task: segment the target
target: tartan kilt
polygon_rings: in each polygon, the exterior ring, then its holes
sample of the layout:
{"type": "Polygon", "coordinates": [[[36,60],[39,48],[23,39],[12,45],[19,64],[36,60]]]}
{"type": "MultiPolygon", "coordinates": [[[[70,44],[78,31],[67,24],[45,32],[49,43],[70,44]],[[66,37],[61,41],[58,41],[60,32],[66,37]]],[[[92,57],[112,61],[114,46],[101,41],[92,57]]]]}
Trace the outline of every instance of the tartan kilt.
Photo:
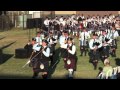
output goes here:
{"type": "Polygon", "coordinates": [[[37,58],[36,58],[32,60],[31,59],[30,66],[33,67],[34,72],[48,72],[49,66],[49,60],[41,60],[37,58]],[[42,63],[44,65],[44,69],[41,69],[40,66],[42,63]]]}
{"type": "Polygon", "coordinates": [[[104,56],[110,57],[109,56],[109,51],[110,47],[108,46],[104,46],[101,52],[101,55],[104,56]]]}
{"type": "Polygon", "coordinates": [[[81,50],[86,51],[88,50],[88,47],[86,46],[80,46],[80,50],[83,51],[81,50]]]}
{"type": "Polygon", "coordinates": [[[80,39],[80,46],[83,47],[83,46],[88,49],[89,47],[89,43],[90,42],[86,41],[86,45],[81,45],[82,41],[80,39]]]}
{"type": "Polygon", "coordinates": [[[95,50],[97,51],[95,53],[92,49],[90,52],[90,61],[93,62],[96,60],[99,60],[100,57],[99,50],[95,50]]]}
{"type": "Polygon", "coordinates": [[[74,69],[72,70],[76,71],[76,66],[77,62],[76,58],[66,58],[66,60],[64,60],[66,70],[67,68],[67,70],[70,69],[74,69]],[[67,60],[70,60],[72,62],[69,64],[67,64],[67,60]]]}

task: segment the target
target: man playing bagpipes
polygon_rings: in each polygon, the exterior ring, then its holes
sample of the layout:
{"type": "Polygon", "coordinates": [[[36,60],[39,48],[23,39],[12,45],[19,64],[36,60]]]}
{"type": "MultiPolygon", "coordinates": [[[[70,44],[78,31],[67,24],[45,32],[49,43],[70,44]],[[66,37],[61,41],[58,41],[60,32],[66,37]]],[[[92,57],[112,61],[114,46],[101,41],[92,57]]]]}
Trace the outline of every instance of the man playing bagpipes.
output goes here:
{"type": "Polygon", "coordinates": [[[73,74],[75,70],[76,72],[76,62],[77,64],[76,55],[76,47],[73,43],[73,39],[69,37],[67,40],[67,43],[61,46],[61,48],[63,48],[67,51],[64,51],[65,55],[64,56],[64,65],[65,63],[64,67],[68,70],[69,74],[69,78],[73,78],[73,74]]]}
{"type": "Polygon", "coordinates": [[[117,30],[116,32],[116,30],[114,26],[112,26],[112,31],[110,35],[112,40],[110,52],[113,57],[116,57],[116,53],[117,45],[117,39],[119,35],[117,30]]]}
{"type": "Polygon", "coordinates": [[[53,57],[55,53],[55,50],[56,40],[53,36],[53,33],[51,32],[50,31],[49,36],[47,39],[48,43],[48,47],[50,48],[50,54],[51,66],[53,63],[53,57]]]}
{"type": "Polygon", "coordinates": [[[36,39],[34,38],[32,38],[31,42],[29,39],[29,41],[24,47],[25,50],[26,48],[27,52],[27,57],[30,57],[31,53],[32,55],[33,50],[34,49],[32,49],[34,44],[36,44],[36,39]]]}
{"type": "Polygon", "coordinates": [[[78,23],[75,19],[75,17],[72,22],[72,32],[74,37],[77,37],[78,35],[78,25],[77,27],[78,23]]]}
{"type": "Polygon", "coordinates": [[[37,36],[35,37],[37,44],[38,42],[41,46],[42,42],[42,36],[40,32],[37,32],[37,36]]]}
{"type": "Polygon", "coordinates": [[[93,64],[94,68],[95,71],[97,68],[97,66],[99,58],[99,50],[102,46],[102,44],[98,38],[99,37],[95,34],[93,34],[93,38],[91,39],[90,39],[89,43],[90,53],[90,61],[88,62],[91,62],[93,64]]]}
{"type": "Polygon", "coordinates": [[[30,61],[29,66],[33,68],[33,77],[31,78],[35,78],[34,79],[38,77],[39,72],[42,72],[42,75],[43,79],[47,79],[49,66],[49,60],[50,52],[50,48],[47,46],[48,44],[47,40],[42,40],[42,45],[39,45],[37,42],[33,47],[33,52],[30,58],[30,61]]]}
{"type": "Polygon", "coordinates": [[[112,41],[112,39],[110,39],[110,35],[106,33],[105,29],[104,31],[103,29],[102,34],[103,35],[99,36],[100,42],[101,40],[102,46],[100,52],[101,58],[104,63],[104,61],[105,59],[109,57],[110,44],[112,41]]]}
{"type": "Polygon", "coordinates": [[[44,21],[44,29],[47,33],[48,32],[49,24],[49,18],[47,16],[46,19],[44,21]]]}
{"type": "Polygon", "coordinates": [[[89,33],[87,32],[85,28],[84,28],[82,33],[80,35],[80,44],[79,42],[80,46],[81,55],[79,56],[83,56],[84,51],[85,53],[85,57],[87,53],[89,47],[88,40],[90,37],[89,33]]]}
{"type": "Polygon", "coordinates": [[[61,36],[60,37],[59,41],[60,45],[61,58],[62,57],[64,57],[64,53],[62,53],[66,50],[63,48],[61,48],[61,46],[67,43],[68,36],[68,32],[67,31],[63,31],[61,36]]]}

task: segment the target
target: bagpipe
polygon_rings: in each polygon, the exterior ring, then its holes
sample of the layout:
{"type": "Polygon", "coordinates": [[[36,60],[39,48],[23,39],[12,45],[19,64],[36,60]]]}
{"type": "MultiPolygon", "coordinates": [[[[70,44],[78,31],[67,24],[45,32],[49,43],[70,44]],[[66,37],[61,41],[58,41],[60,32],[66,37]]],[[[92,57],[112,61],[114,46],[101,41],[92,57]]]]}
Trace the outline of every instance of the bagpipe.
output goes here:
{"type": "Polygon", "coordinates": [[[99,42],[95,42],[94,44],[93,42],[93,46],[99,46],[101,44],[99,42]]]}
{"type": "Polygon", "coordinates": [[[111,39],[106,38],[105,37],[105,42],[107,42],[111,39]]]}
{"type": "MultiPolygon", "coordinates": [[[[95,42],[94,44],[93,42],[93,47],[96,46],[97,47],[101,44],[99,42],[95,42]]],[[[95,52],[99,49],[97,48],[93,50],[95,52]]]]}
{"type": "Polygon", "coordinates": [[[35,55],[34,54],[36,53],[34,52],[33,51],[30,57],[30,58],[22,68],[26,67],[29,63],[30,68],[31,66],[32,68],[31,62],[34,58],[38,56],[44,49],[41,45],[40,45],[42,49],[35,55]],[[34,55],[35,56],[33,56],[33,55],[34,55]]]}

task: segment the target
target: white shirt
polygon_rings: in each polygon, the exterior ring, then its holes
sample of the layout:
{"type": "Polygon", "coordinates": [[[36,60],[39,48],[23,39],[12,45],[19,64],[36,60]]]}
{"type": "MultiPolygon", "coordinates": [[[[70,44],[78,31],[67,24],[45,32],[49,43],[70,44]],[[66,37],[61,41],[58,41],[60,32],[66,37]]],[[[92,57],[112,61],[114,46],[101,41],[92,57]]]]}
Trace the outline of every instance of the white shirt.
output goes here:
{"type": "MultiPolygon", "coordinates": [[[[91,50],[95,49],[95,46],[93,46],[94,40],[94,39],[91,39],[89,42],[89,47],[91,50]]],[[[101,40],[96,39],[95,38],[95,42],[99,42],[100,44],[98,47],[99,48],[103,47],[102,46],[102,43],[99,41],[101,40]]]]}
{"type": "Polygon", "coordinates": [[[87,21],[83,21],[83,26],[86,27],[87,27],[87,21]]]}
{"type": "MultiPolygon", "coordinates": [[[[76,50],[76,46],[74,44],[72,47],[72,50],[68,50],[69,53],[73,55],[75,54],[76,50]]],[[[65,44],[60,47],[66,49],[67,49],[68,44],[65,44]]],[[[69,44],[69,46],[73,45],[71,44],[73,43],[69,44]]]]}
{"type": "MultiPolygon", "coordinates": [[[[47,57],[51,56],[50,55],[50,48],[47,47],[46,51],[41,52],[47,57]]],[[[46,48],[46,47],[47,46],[43,47],[46,48]]]]}
{"type": "Polygon", "coordinates": [[[43,41],[44,37],[44,34],[41,34],[41,38],[43,41]]]}
{"type": "Polygon", "coordinates": [[[80,40],[83,41],[84,39],[84,34],[85,36],[85,40],[90,38],[90,34],[87,32],[81,32],[80,35],[80,40]]]}
{"type": "Polygon", "coordinates": [[[105,44],[102,44],[102,46],[108,46],[112,41],[113,40],[108,37],[109,35],[102,36],[102,34],[99,38],[100,42],[103,43],[102,41],[105,41],[105,37],[106,38],[110,40],[105,44]]]}
{"type": "Polygon", "coordinates": [[[37,43],[33,45],[33,49],[35,52],[40,50],[41,46],[37,43]]]}
{"type": "Polygon", "coordinates": [[[65,36],[61,35],[59,41],[60,45],[64,44],[65,40],[65,36]]]}
{"type": "Polygon", "coordinates": [[[36,42],[40,44],[41,45],[42,45],[42,41],[41,37],[36,37],[36,42]]]}
{"type": "Polygon", "coordinates": [[[44,23],[47,27],[49,24],[49,20],[46,19],[44,22],[44,23]]]}
{"type": "Polygon", "coordinates": [[[110,35],[110,38],[113,39],[117,38],[119,36],[118,31],[114,30],[113,29],[110,35]]]}
{"type": "Polygon", "coordinates": [[[64,27],[66,25],[66,21],[65,20],[61,22],[63,25],[64,27]]]}
{"type": "Polygon", "coordinates": [[[61,18],[59,20],[61,24],[63,22],[63,18],[61,18]]]}

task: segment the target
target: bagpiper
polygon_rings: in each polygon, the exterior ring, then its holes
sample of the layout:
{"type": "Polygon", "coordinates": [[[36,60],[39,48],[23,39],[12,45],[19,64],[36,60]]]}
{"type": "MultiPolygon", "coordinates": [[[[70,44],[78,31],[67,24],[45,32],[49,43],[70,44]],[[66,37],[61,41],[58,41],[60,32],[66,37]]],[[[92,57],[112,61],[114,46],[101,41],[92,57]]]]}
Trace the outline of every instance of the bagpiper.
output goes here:
{"type": "Polygon", "coordinates": [[[83,32],[82,31],[79,38],[81,39],[79,39],[80,41],[79,45],[80,43],[80,47],[81,55],[79,56],[83,56],[84,51],[85,53],[85,57],[87,53],[89,47],[88,40],[90,38],[90,34],[87,32],[85,28],[84,27],[83,32]]]}
{"type": "Polygon", "coordinates": [[[47,79],[48,77],[49,62],[50,50],[51,49],[47,46],[48,44],[47,40],[42,40],[42,45],[37,44],[39,43],[34,44],[33,48],[33,52],[30,58],[30,62],[29,66],[33,68],[33,77],[31,77],[35,79],[38,78],[38,75],[41,71],[42,73],[42,75],[43,79],[47,79]]]}
{"type": "Polygon", "coordinates": [[[61,46],[61,48],[63,48],[67,51],[63,52],[65,53],[64,60],[64,65],[65,63],[64,68],[66,68],[68,70],[69,74],[69,78],[72,79],[73,77],[74,71],[76,71],[76,66],[77,62],[76,55],[76,47],[73,43],[73,40],[70,36],[67,40],[67,43],[61,46]]]}
{"type": "Polygon", "coordinates": [[[94,68],[95,71],[97,68],[98,61],[100,56],[99,51],[99,50],[102,46],[102,44],[98,38],[99,37],[95,34],[93,34],[93,38],[92,39],[91,38],[89,42],[90,54],[90,61],[88,62],[91,62],[93,64],[94,68]]]}

